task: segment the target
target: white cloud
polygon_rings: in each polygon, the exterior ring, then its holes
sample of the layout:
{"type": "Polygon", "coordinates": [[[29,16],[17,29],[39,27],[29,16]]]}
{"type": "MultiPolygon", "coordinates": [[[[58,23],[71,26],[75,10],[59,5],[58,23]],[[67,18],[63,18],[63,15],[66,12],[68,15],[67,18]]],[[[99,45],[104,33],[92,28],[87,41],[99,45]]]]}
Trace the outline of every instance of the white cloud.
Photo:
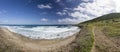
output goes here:
{"type": "Polygon", "coordinates": [[[38,8],[43,9],[48,8],[49,9],[53,8],[49,5],[45,5],[41,4],[42,5],[37,5],[38,8]]]}
{"type": "Polygon", "coordinates": [[[80,0],[84,2],[89,2],[91,0],[80,0]]]}
{"type": "Polygon", "coordinates": [[[3,14],[8,12],[5,10],[0,10],[0,14],[3,14]]]}
{"type": "Polygon", "coordinates": [[[62,16],[64,15],[67,15],[69,12],[65,9],[60,12],[55,13],[62,16]]]}
{"type": "Polygon", "coordinates": [[[56,0],[56,2],[60,2],[62,0],[56,0]]]}
{"type": "Polygon", "coordinates": [[[58,22],[63,24],[68,24],[75,23],[79,23],[75,20],[78,20],[74,18],[75,19],[68,18],[64,18],[66,19],[59,19],[58,22]],[[63,22],[64,22],[65,23],[63,23],[63,22]]]}
{"type": "Polygon", "coordinates": [[[55,14],[61,15],[62,16],[66,14],[65,12],[58,12],[55,14]]]}
{"type": "Polygon", "coordinates": [[[116,12],[120,12],[120,0],[112,0],[115,2],[116,8],[116,12]]]}
{"type": "Polygon", "coordinates": [[[70,16],[74,17],[72,18],[59,19],[58,22],[65,23],[63,22],[72,23],[70,22],[78,23],[88,20],[101,16],[107,14],[116,12],[120,12],[120,0],[93,0],[93,2],[88,2],[90,0],[82,0],[87,2],[84,2],[80,3],[81,4],[72,10],[75,12],[70,13],[70,16]]]}
{"type": "Polygon", "coordinates": [[[45,18],[42,18],[41,21],[43,22],[47,22],[49,20],[45,18]]]}
{"type": "Polygon", "coordinates": [[[65,0],[68,2],[77,1],[75,0],[65,0]]]}

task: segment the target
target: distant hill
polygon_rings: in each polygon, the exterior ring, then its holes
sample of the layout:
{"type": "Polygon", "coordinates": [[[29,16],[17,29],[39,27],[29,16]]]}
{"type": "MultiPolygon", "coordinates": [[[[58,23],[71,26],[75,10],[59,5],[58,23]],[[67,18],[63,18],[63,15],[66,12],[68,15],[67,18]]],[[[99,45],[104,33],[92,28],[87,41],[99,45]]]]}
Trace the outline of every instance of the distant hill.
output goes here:
{"type": "Polygon", "coordinates": [[[80,40],[81,45],[80,43],[80,48],[82,48],[82,51],[80,52],[120,52],[120,40],[119,42],[120,38],[120,13],[113,13],[105,15],[104,15],[94,19],[88,21],[82,22],[84,23],[79,23],[78,26],[79,26],[83,29],[86,29],[82,32],[86,32],[80,36],[81,40],[80,38],[81,42],[80,40]]]}
{"type": "Polygon", "coordinates": [[[113,13],[105,15],[104,15],[94,19],[87,21],[84,22],[79,24],[81,24],[88,23],[101,21],[106,21],[113,20],[113,22],[115,22],[120,21],[120,20],[115,20],[119,18],[120,18],[120,13],[113,13]]]}
{"type": "Polygon", "coordinates": [[[4,28],[0,28],[0,52],[45,52],[45,51],[47,52],[120,52],[120,13],[113,13],[105,15],[104,15],[94,19],[88,21],[82,22],[84,23],[80,23],[77,25],[81,27],[81,28],[80,32],[76,33],[76,35],[71,37],[70,39],[68,38],[64,39],[60,39],[60,41],[56,39],[51,42],[50,40],[44,42],[44,40],[42,41],[43,40],[38,41],[40,40],[33,40],[17,34],[9,31],[8,29],[4,28]],[[73,42],[68,42],[68,41],[72,41],[73,42]],[[46,50],[44,51],[40,51],[41,50],[46,50]],[[71,40],[71,38],[73,39],[75,40],[71,40]],[[44,47],[41,47],[42,46],[44,47]],[[52,46],[54,47],[51,47],[52,46]],[[52,49],[53,48],[55,49],[52,49]]]}

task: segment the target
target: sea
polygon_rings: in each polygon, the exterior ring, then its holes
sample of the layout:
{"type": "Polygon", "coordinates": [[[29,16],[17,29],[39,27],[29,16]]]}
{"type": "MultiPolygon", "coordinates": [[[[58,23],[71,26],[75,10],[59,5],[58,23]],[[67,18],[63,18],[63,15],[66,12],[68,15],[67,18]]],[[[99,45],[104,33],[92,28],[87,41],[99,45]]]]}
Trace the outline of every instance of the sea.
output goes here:
{"type": "Polygon", "coordinates": [[[12,32],[17,33],[26,37],[34,39],[51,39],[64,38],[74,35],[74,34],[79,32],[80,30],[80,28],[76,26],[70,25],[1,25],[1,27],[3,27],[7,28],[12,32]]]}

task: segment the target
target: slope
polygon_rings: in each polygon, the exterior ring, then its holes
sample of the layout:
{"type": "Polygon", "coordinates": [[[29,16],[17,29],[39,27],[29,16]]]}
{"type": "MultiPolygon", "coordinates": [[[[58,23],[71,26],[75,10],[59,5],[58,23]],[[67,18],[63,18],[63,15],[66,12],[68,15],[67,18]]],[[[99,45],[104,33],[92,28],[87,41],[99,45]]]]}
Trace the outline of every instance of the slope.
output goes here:
{"type": "MultiPolygon", "coordinates": [[[[93,46],[91,48],[91,52],[120,52],[120,40],[119,42],[120,38],[120,13],[112,13],[110,14],[104,15],[100,17],[96,18],[92,20],[87,21],[79,24],[79,26],[82,26],[82,28],[86,28],[90,30],[88,31],[93,33],[88,36],[90,36],[94,39],[93,44],[93,46]]],[[[84,47],[87,47],[87,45],[84,45],[84,47]]],[[[82,50],[86,49],[88,48],[85,48],[82,50]]],[[[83,51],[81,52],[85,52],[87,51],[83,51]]]]}

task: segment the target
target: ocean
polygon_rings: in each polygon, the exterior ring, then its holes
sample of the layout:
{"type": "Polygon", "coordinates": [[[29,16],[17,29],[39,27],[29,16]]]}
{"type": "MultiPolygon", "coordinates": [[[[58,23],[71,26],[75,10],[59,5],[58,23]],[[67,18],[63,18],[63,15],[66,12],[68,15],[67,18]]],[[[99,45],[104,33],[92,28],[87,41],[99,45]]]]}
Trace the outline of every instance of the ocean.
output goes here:
{"type": "Polygon", "coordinates": [[[71,36],[80,31],[80,29],[78,27],[70,25],[3,25],[5,26],[1,26],[7,28],[11,31],[15,33],[17,33],[26,37],[28,37],[34,39],[52,39],[61,38],[65,38],[69,36],[71,36]]]}

